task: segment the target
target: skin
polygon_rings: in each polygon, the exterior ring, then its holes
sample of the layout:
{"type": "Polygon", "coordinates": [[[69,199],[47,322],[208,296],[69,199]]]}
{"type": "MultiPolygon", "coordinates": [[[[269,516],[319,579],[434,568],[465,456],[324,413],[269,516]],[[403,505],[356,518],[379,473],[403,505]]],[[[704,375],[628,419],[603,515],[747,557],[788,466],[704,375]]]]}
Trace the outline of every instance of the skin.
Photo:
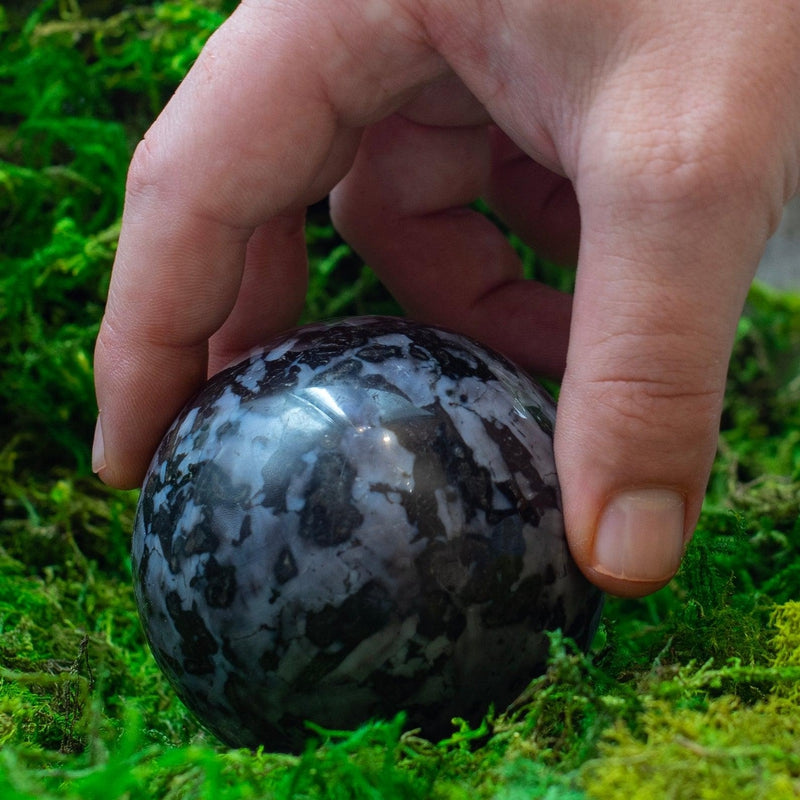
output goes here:
{"type": "Polygon", "coordinates": [[[457,328],[494,346],[534,372],[563,376],[555,443],[567,532],[574,557],[589,579],[614,594],[641,597],[669,581],[696,523],[715,450],[726,372],[738,317],[763,247],[798,184],[800,145],[800,3],[796,0],[670,0],[570,0],[249,0],[212,37],[192,70],[136,150],[128,177],[125,210],[107,306],[96,349],[96,384],[100,416],[94,454],[100,478],[117,487],[137,486],[168,423],[206,377],[273,333],[296,323],[307,284],[302,222],[306,206],[330,193],[333,221],[414,318],[457,328]],[[479,196],[541,253],[578,266],[574,299],[522,279],[520,265],[500,232],[468,206],[479,196]]]}

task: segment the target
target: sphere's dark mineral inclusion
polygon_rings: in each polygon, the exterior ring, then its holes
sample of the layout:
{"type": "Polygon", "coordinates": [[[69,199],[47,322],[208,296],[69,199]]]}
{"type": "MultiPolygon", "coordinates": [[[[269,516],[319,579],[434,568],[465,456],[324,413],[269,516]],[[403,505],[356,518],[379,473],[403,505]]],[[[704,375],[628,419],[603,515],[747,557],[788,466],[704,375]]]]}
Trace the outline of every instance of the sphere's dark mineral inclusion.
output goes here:
{"type": "Polygon", "coordinates": [[[304,720],[338,730],[406,710],[409,724],[433,739],[451,733],[453,716],[477,722],[491,703],[501,710],[544,668],[549,642],[545,632],[559,629],[587,648],[598,623],[603,596],[577,571],[566,546],[552,446],[553,401],[508,360],[457,334],[395,318],[366,317],[301,328],[276,338],[265,349],[214,377],[177,418],[153,459],[142,490],[133,539],[134,586],[143,626],[156,659],[185,703],[208,728],[230,745],[297,751],[308,732],[304,720]]]}

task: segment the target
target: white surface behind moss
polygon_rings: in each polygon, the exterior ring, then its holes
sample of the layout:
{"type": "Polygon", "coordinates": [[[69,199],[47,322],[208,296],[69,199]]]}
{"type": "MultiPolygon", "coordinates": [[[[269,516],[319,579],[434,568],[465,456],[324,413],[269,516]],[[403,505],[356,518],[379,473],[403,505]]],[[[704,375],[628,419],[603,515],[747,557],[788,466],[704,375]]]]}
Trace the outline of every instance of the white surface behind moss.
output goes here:
{"type": "Polygon", "coordinates": [[[768,243],[758,271],[758,278],[778,288],[800,290],[800,195],[787,205],[778,229],[768,243]]]}

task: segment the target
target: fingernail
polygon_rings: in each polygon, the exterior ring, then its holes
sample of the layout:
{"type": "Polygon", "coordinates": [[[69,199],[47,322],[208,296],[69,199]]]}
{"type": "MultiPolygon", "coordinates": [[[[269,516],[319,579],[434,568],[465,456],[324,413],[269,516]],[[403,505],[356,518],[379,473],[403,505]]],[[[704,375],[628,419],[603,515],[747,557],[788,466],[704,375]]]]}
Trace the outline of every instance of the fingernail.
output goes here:
{"type": "Polygon", "coordinates": [[[96,474],[106,467],[104,442],[101,419],[100,415],[98,415],[94,435],[92,449],[92,469],[96,474]]]}
{"type": "Polygon", "coordinates": [[[612,577],[631,581],[648,582],[666,581],[674,575],[680,564],[684,548],[684,527],[685,505],[683,497],[674,491],[665,489],[640,489],[621,493],[612,498],[601,515],[594,542],[594,570],[612,577]]]}

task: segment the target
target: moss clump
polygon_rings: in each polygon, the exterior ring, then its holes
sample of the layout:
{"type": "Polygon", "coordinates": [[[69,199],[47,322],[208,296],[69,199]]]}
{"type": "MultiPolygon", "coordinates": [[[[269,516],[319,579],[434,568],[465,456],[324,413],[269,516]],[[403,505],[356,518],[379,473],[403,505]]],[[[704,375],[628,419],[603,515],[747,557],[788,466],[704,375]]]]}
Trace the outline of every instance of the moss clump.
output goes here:
{"type": "Polygon", "coordinates": [[[167,100],[211,31],[221,22],[232,3],[172,3],[135,7],[115,1],[104,5],[103,17],[87,17],[76,2],[49,1],[33,5],[27,18],[5,5],[5,26],[0,26],[0,235],[3,241],[0,275],[0,441],[7,442],[23,431],[30,435],[16,444],[23,456],[45,463],[65,462],[85,473],[94,414],[91,356],[116,245],[124,182],[132,147],[157,109],[167,100]]]}
{"type": "Polygon", "coordinates": [[[600,757],[587,765],[582,778],[588,795],[606,800],[649,800],[655,797],[668,797],[677,800],[718,800],[740,799],[787,800],[797,797],[800,785],[800,713],[785,714],[766,702],[747,708],[734,698],[724,696],[710,701],[703,710],[675,709],[665,702],[651,702],[640,717],[641,733],[637,735],[623,725],[616,726],[600,747],[600,757]]]}
{"type": "MultiPolygon", "coordinates": [[[[699,703],[676,703],[674,699],[648,696],[632,725],[619,720],[602,738],[598,757],[588,762],[581,771],[582,782],[589,795],[607,800],[662,797],[694,799],[788,800],[800,795],[800,602],[790,602],[775,608],[771,616],[773,628],[773,670],[743,670],[738,680],[749,672],[753,679],[773,681],[766,698],[749,705],[732,694],[709,696],[725,679],[726,669],[682,674],[686,686],[708,683],[699,703]]],[[[728,669],[739,673],[741,664],[731,664],[728,669]]]]}

